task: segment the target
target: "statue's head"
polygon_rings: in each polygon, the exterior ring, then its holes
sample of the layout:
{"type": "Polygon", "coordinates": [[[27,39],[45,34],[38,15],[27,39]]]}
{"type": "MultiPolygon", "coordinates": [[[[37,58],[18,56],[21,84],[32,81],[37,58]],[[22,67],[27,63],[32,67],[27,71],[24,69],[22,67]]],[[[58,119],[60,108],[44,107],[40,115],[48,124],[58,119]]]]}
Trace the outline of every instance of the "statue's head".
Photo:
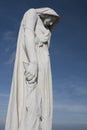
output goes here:
{"type": "Polygon", "coordinates": [[[41,14],[40,17],[42,20],[45,27],[51,30],[52,30],[55,25],[59,22],[60,18],[60,17],[54,15],[46,14],[41,14]]]}
{"type": "Polygon", "coordinates": [[[42,7],[44,8],[40,8],[36,9],[36,10],[38,14],[42,20],[45,27],[50,29],[51,31],[53,28],[56,24],[57,23],[59,22],[60,18],[60,17],[53,9],[46,7],[42,7]]]}

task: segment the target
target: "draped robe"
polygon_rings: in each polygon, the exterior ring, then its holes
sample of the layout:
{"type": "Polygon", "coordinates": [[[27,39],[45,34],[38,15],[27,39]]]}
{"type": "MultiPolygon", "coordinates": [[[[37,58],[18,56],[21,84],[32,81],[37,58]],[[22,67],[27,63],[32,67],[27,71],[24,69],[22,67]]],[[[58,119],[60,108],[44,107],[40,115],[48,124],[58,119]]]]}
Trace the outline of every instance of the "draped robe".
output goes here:
{"type": "Polygon", "coordinates": [[[52,76],[51,71],[50,56],[49,52],[50,42],[51,32],[47,29],[44,26],[38,14],[42,13],[48,13],[50,12],[56,15],[55,11],[49,8],[42,8],[42,12],[41,13],[41,9],[36,9],[38,10],[32,9],[28,10],[24,15],[21,22],[18,36],[16,52],[14,67],[12,80],[10,94],[8,108],[6,122],[5,126],[5,130],[52,130],[52,121],[53,103],[52,84],[52,76]],[[26,39],[25,29],[27,29],[31,30],[31,33],[33,30],[34,35],[35,47],[38,64],[38,76],[36,84],[31,85],[27,82],[26,81],[24,73],[28,66],[30,61],[29,60],[27,49],[25,45],[25,37],[26,39]],[[32,23],[35,19],[36,16],[37,21],[36,23],[32,23]],[[26,65],[26,69],[24,65],[24,63],[26,65]],[[34,18],[33,15],[35,16],[34,18]]]}

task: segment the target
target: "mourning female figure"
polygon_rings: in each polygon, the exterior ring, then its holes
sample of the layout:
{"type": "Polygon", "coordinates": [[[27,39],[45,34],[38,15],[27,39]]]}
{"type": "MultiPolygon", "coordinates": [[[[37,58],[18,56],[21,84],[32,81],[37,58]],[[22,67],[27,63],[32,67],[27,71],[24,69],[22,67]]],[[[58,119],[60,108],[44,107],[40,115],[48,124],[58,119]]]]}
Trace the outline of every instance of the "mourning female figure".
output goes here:
{"type": "Polygon", "coordinates": [[[20,26],[17,43],[16,53],[14,67],[12,81],[10,95],[7,114],[5,129],[6,130],[52,130],[52,121],[53,103],[52,82],[51,68],[49,51],[51,34],[52,30],[56,24],[59,20],[59,16],[53,9],[46,7],[42,8],[38,8],[36,9],[32,8],[26,11],[23,16],[20,26]]]}

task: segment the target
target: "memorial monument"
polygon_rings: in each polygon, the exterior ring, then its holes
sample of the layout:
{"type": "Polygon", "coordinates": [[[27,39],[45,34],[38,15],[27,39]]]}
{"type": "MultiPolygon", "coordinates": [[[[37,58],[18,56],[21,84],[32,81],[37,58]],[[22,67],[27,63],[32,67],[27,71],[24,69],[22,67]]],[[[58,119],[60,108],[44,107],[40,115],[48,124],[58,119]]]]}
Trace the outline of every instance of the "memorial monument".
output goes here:
{"type": "Polygon", "coordinates": [[[53,30],[55,25],[58,23],[60,18],[58,14],[52,9],[47,7],[42,7],[44,8],[38,8],[36,9],[32,8],[26,11],[23,16],[20,25],[20,27],[18,35],[16,53],[14,67],[12,80],[10,94],[8,107],[6,120],[5,129],[6,130],[52,130],[52,120],[53,104],[52,77],[50,60],[50,56],[49,52],[51,35],[52,31],[53,30]]]}

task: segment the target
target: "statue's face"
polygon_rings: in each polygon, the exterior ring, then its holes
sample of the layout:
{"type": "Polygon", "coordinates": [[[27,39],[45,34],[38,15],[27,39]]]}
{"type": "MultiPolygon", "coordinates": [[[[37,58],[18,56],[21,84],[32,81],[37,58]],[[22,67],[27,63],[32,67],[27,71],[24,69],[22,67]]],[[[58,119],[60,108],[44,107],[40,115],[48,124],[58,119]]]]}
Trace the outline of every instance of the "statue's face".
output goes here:
{"type": "Polygon", "coordinates": [[[51,29],[54,25],[56,21],[57,17],[51,15],[45,14],[43,14],[40,16],[42,20],[45,27],[51,30],[51,29]]]}
{"type": "Polygon", "coordinates": [[[53,23],[53,21],[51,17],[47,17],[49,18],[45,18],[43,21],[43,22],[45,26],[50,25],[50,27],[53,23]]]}

